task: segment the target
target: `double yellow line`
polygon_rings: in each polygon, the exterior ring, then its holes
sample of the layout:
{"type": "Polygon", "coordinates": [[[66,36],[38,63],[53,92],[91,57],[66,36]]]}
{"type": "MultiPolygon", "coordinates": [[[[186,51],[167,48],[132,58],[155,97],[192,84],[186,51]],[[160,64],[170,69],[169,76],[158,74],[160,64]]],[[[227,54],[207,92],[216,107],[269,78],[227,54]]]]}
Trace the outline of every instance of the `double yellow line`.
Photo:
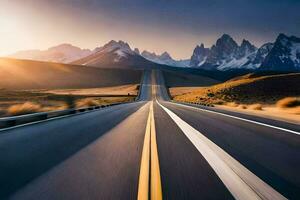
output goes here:
{"type": "Polygon", "coordinates": [[[142,154],[141,165],[139,179],[138,191],[138,195],[137,200],[147,200],[149,199],[154,200],[162,200],[162,194],[161,181],[159,163],[157,146],[156,137],[155,124],[153,110],[153,102],[151,102],[149,114],[147,122],[142,154]]]}

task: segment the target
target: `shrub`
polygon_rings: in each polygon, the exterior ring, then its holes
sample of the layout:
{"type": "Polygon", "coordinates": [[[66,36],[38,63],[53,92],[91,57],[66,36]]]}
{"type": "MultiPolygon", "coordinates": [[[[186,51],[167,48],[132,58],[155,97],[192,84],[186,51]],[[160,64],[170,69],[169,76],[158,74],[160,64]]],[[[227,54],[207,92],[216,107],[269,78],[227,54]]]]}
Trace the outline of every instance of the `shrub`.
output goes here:
{"type": "Polygon", "coordinates": [[[287,97],[282,99],[278,101],[277,101],[276,105],[278,106],[276,107],[285,108],[291,108],[295,107],[300,106],[300,99],[295,97],[287,97]]]}
{"type": "Polygon", "coordinates": [[[214,97],[215,96],[214,93],[208,93],[207,96],[210,97],[214,97]]]}
{"type": "Polygon", "coordinates": [[[65,97],[65,101],[67,105],[67,107],[71,109],[76,107],[76,104],[74,96],[70,95],[68,95],[65,97]]]}
{"type": "Polygon", "coordinates": [[[26,102],[22,104],[18,104],[10,106],[7,110],[7,114],[12,115],[20,115],[29,114],[33,113],[40,112],[42,109],[41,105],[40,105],[36,103],[30,102],[26,102]]]}
{"type": "Polygon", "coordinates": [[[245,109],[247,109],[247,106],[245,105],[239,105],[238,108],[245,109]]]}
{"type": "Polygon", "coordinates": [[[253,104],[249,106],[250,109],[255,110],[263,110],[262,107],[262,105],[260,104],[253,104]]]}

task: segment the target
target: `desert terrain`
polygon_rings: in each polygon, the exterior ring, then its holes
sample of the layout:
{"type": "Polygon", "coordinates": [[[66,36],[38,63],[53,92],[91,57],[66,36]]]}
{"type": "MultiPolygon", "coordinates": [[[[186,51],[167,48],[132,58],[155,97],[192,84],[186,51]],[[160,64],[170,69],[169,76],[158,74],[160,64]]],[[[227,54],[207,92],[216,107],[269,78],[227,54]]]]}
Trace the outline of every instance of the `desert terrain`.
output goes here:
{"type": "Polygon", "coordinates": [[[300,123],[300,88],[296,86],[300,85],[300,73],[281,74],[271,75],[267,75],[263,74],[249,74],[231,79],[225,82],[208,86],[186,86],[170,87],[169,90],[174,101],[206,104],[213,105],[222,109],[226,109],[238,112],[242,112],[261,116],[264,115],[273,118],[277,118],[283,120],[291,121],[296,123],[300,123]]]}
{"type": "Polygon", "coordinates": [[[129,102],[134,101],[137,95],[139,86],[141,79],[142,71],[125,69],[103,69],[91,67],[62,64],[47,62],[43,62],[24,60],[0,58],[0,117],[25,114],[48,111],[59,110],[77,107],[83,107],[123,102],[129,102]]]}

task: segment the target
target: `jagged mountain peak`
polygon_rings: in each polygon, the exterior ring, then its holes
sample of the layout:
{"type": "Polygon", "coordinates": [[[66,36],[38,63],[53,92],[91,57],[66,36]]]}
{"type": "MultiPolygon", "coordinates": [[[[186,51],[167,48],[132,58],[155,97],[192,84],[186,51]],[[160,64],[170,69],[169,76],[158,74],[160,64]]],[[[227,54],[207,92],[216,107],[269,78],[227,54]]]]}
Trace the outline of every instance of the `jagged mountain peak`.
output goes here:
{"type": "Polygon", "coordinates": [[[248,41],[249,40],[244,39],[243,38],[241,45],[241,47],[250,47],[255,46],[248,41]]]}
{"type": "Polygon", "coordinates": [[[201,49],[205,48],[204,44],[202,42],[201,44],[196,46],[195,49],[201,49]]]}
{"type": "Polygon", "coordinates": [[[254,53],[257,49],[257,47],[256,47],[247,40],[243,39],[243,40],[237,52],[236,58],[241,58],[245,56],[249,56],[247,55],[254,53]]]}
{"type": "Polygon", "coordinates": [[[300,43],[300,38],[299,38],[295,36],[288,36],[282,33],[281,32],[277,38],[275,43],[278,42],[279,42],[283,45],[286,45],[287,41],[289,43],[293,42],[298,43],[300,43]]]}
{"type": "Polygon", "coordinates": [[[134,51],[136,54],[140,55],[140,52],[138,48],[135,48],[134,51]]]}
{"type": "Polygon", "coordinates": [[[208,69],[213,70],[217,69],[222,70],[226,70],[232,68],[240,68],[245,67],[254,68],[258,65],[252,65],[251,62],[255,57],[255,55],[257,48],[246,39],[242,40],[241,45],[238,45],[236,41],[228,34],[223,34],[210,49],[204,47],[204,45],[197,45],[195,49],[191,58],[190,66],[195,67],[200,67],[204,69],[208,69]]]}
{"type": "Polygon", "coordinates": [[[161,58],[159,59],[166,60],[172,60],[170,59],[174,60],[173,59],[168,52],[163,52],[159,57],[161,58]]]}
{"type": "Polygon", "coordinates": [[[243,39],[242,43],[241,44],[240,48],[244,49],[244,48],[248,49],[248,50],[253,52],[254,51],[258,48],[257,47],[247,40],[243,39]]]}
{"type": "Polygon", "coordinates": [[[181,61],[174,60],[168,52],[164,52],[160,55],[153,52],[153,53],[150,52],[146,50],[145,50],[140,54],[146,59],[156,63],[161,64],[172,66],[183,67],[187,67],[189,64],[189,60],[179,60],[181,61]]]}
{"type": "Polygon", "coordinates": [[[116,50],[117,49],[121,49],[127,51],[128,51],[128,53],[132,52],[131,48],[130,48],[129,44],[121,40],[117,42],[118,41],[112,40],[111,41],[104,45],[101,50],[112,51],[116,50]]]}
{"type": "Polygon", "coordinates": [[[217,40],[216,45],[217,46],[218,46],[226,44],[231,44],[233,46],[238,46],[238,45],[232,37],[228,34],[224,34],[217,40]]]}
{"type": "Polygon", "coordinates": [[[199,45],[197,45],[193,52],[193,55],[191,56],[190,63],[189,65],[193,67],[199,66],[203,64],[205,62],[210,50],[207,48],[205,48],[203,43],[201,43],[199,47],[199,45]]]}
{"type": "Polygon", "coordinates": [[[145,50],[140,54],[143,56],[150,59],[158,59],[156,58],[161,59],[173,59],[167,51],[166,53],[166,51],[161,54],[160,55],[155,53],[156,52],[150,52],[146,50],[145,50]]]}
{"type": "Polygon", "coordinates": [[[233,40],[233,38],[228,34],[224,33],[220,38],[220,39],[227,40],[233,40]]]}
{"type": "Polygon", "coordinates": [[[284,34],[279,34],[279,35],[276,40],[273,47],[262,63],[261,65],[261,69],[264,70],[285,71],[291,71],[300,70],[300,38],[299,38],[295,36],[288,36],[284,34]]]}
{"type": "Polygon", "coordinates": [[[212,46],[211,51],[211,55],[209,59],[222,58],[220,57],[224,58],[233,56],[239,46],[238,45],[229,34],[223,34],[217,41],[215,45],[212,46]]]}
{"type": "Polygon", "coordinates": [[[151,58],[151,59],[156,57],[159,56],[155,54],[157,53],[146,51],[148,50],[144,50],[141,54],[143,57],[147,58],[151,58]]]}

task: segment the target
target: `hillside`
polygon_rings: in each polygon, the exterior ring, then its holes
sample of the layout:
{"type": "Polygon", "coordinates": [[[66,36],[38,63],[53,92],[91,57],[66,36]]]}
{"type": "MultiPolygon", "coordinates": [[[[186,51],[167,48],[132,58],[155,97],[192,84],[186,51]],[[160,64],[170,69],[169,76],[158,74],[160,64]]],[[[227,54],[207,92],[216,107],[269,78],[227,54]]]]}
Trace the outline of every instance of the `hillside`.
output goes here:
{"type": "Polygon", "coordinates": [[[92,67],[71,65],[54,63],[23,60],[4,58],[0,58],[0,89],[36,89],[81,88],[90,88],[97,87],[114,86],[128,84],[137,84],[140,82],[142,71],[138,70],[114,69],[101,69],[92,67]]]}
{"type": "Polygon", "coordinates": [[[189,72],[191,71],[185,70],[187,71],[181,70],[174,70],[168,69],[170,70],[163,70],[164,77],[166,86],[169,87],[193,87],[208,86],[219,83],[219,81],[215,79],[208,77],[207,76],[194,73],[189,72]]]}
{"type": "Polygon", "coordinates": [[[228,102],[232,102],[248,104],[257,103],[268,104],[272,104],[276,102],[280,99],[289,96],[300,96],[300,73],[293,73],[289,74],[272,75],[262,76],[251,74],[232,79],[223,83],[208,87],[198,88],[198,89],[188,93],[179,95],[174,97],[175,100],[181,101],[198,102],[213,103],[222,104],[228,102]]]}

